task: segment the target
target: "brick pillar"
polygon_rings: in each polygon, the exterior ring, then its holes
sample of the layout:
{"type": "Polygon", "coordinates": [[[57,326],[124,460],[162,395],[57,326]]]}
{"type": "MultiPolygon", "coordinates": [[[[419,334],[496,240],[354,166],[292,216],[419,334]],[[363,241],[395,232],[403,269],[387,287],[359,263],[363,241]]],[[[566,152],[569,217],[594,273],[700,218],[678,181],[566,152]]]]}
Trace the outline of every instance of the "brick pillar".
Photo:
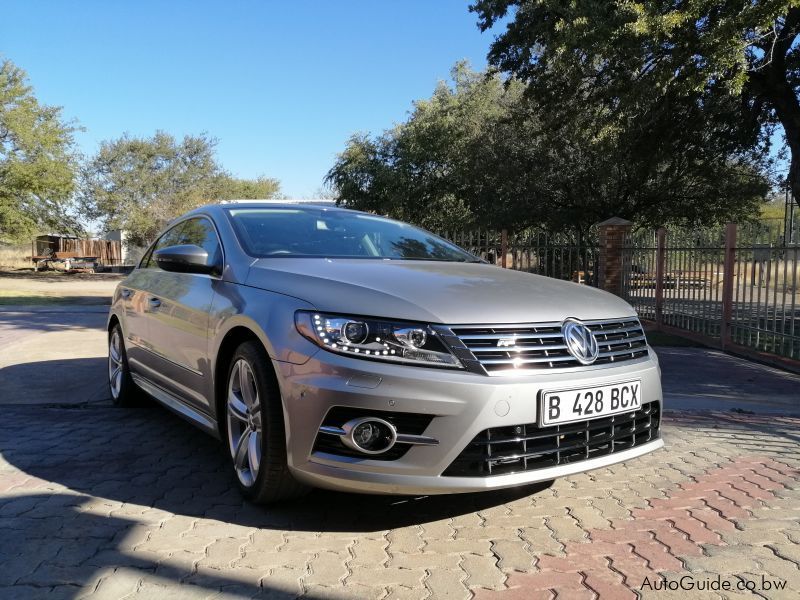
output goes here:
{"type": "Polygon", "coordinates": [[[599,236],[598,279],[598,287],[619,296],[623,296],[624,258],[623,249],[632,226],[631,222],[621,218],[614,217],[598,224],[599,236]]]}
{"type": "Polygon", "coordinates": [[[722,296],[722,313],[720,335],[720,340],[721,348],[724,350],[731,341],[731,327],[733,306],[734,280],[736,273],[737,225],[734,223],[728,223],[726,229],[723,279],[722,296]]]}
{"type": "Polygon", "coordinates": [[[663,324],[664,292],[664,281],[666,270],[666,253],[667,233],[666,229],[662,227],[657,230],[656,243],[655,296],[655,315],[656,325],[659,329],[663,324]]]}

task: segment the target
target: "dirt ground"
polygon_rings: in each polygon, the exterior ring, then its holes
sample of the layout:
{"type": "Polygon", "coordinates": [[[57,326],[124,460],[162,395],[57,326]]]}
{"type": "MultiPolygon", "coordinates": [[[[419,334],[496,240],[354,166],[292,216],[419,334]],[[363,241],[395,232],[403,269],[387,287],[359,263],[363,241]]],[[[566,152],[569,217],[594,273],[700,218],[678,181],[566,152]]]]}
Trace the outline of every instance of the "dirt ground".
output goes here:
{"type": "Polygon", "coordinates": [[[31,270],[15,270],[11,271],[0,271],[0,305],[4,306],[56,304],[109,304],[115,286],[125,275],[112,273],[103,273],[89,274],[81,273],[69,274],[50,271],[37,273],[31,270]]]}

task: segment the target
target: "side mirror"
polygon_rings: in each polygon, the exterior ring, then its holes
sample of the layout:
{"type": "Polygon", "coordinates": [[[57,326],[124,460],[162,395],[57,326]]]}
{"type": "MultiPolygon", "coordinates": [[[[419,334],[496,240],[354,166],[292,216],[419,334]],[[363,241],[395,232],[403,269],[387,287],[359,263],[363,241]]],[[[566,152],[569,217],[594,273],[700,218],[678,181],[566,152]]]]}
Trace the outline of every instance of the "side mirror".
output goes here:
{"type": "Polygon", "coordinates": [[[163,248],[154,252],[154,257],[156,262],[160,268],[166,271],[174,272],[208,274],[214,272],[217,266],[213,261],[213,257],[209,257],[207,251],[196,245],[186,244],[188,245],[176,245],[163,248]]]}

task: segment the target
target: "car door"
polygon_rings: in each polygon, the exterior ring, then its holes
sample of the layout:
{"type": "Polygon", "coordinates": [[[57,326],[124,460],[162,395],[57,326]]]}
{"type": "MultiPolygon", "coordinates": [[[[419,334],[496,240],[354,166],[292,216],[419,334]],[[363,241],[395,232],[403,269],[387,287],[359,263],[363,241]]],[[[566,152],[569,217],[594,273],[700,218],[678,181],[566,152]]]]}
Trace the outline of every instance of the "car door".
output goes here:
{"type": "MultiPolygon", "coordinates": [[[[208,334],[209,316],[218,279],[218,275],[169,272],[160,269],[152,258],[148,266],[149,275],[146,287],[147,319],[147,347],[150,353],[151,367],[148,378],[157,386],[204,412],[210,412],[205,392],[211,376],[208,354],[208,334]]],[[[207,217],[195,217],[182,222],[176,226],[176,234],[170,237],[165,244],[157,243],[155,250],[171,245],[192,244],[203,247],[221,268],[223,250],[213,223],[207,217]]]]}
{"type": "Polygon", "coordinates": [[[165,232],[159,239],[145,254],[137,267],[125,280],[121,286],[119,291],[124,313],[124,333],[126,337],[126,352],[129,365],[133,373],[151,379],[150,374],[154,366],[148,327],[149,305],[149,291],[153,277],[155,264],[152,260],[152,254],[155,249],[168,246],[178,242],[178,227],[173,227],[165,232]]]}
{"type": "Polygon", "coordinates": [[[146,294],[142,289],[142,279],[140,269],[135,269],[123,283],[119,291],[121,304],[124,316],[124,329],[126,352],[129,366],[134,374],[141,372],[147,360],[144,348],[147,324],[146,317],[146,294]]]}

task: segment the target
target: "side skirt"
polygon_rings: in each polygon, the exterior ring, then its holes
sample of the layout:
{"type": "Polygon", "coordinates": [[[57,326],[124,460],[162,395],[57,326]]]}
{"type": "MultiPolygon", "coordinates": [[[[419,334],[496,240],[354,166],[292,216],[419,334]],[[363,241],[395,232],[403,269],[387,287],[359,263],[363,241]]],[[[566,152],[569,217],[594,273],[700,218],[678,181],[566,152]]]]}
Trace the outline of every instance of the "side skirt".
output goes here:
{"type": "Polygon", "coordinates": [[[177,398],[138,375],[131,373],[134,383],[174,413],[216,438],[220,439],[218,428],[216,422],[204,414],[188,406],[177,398]]]}

